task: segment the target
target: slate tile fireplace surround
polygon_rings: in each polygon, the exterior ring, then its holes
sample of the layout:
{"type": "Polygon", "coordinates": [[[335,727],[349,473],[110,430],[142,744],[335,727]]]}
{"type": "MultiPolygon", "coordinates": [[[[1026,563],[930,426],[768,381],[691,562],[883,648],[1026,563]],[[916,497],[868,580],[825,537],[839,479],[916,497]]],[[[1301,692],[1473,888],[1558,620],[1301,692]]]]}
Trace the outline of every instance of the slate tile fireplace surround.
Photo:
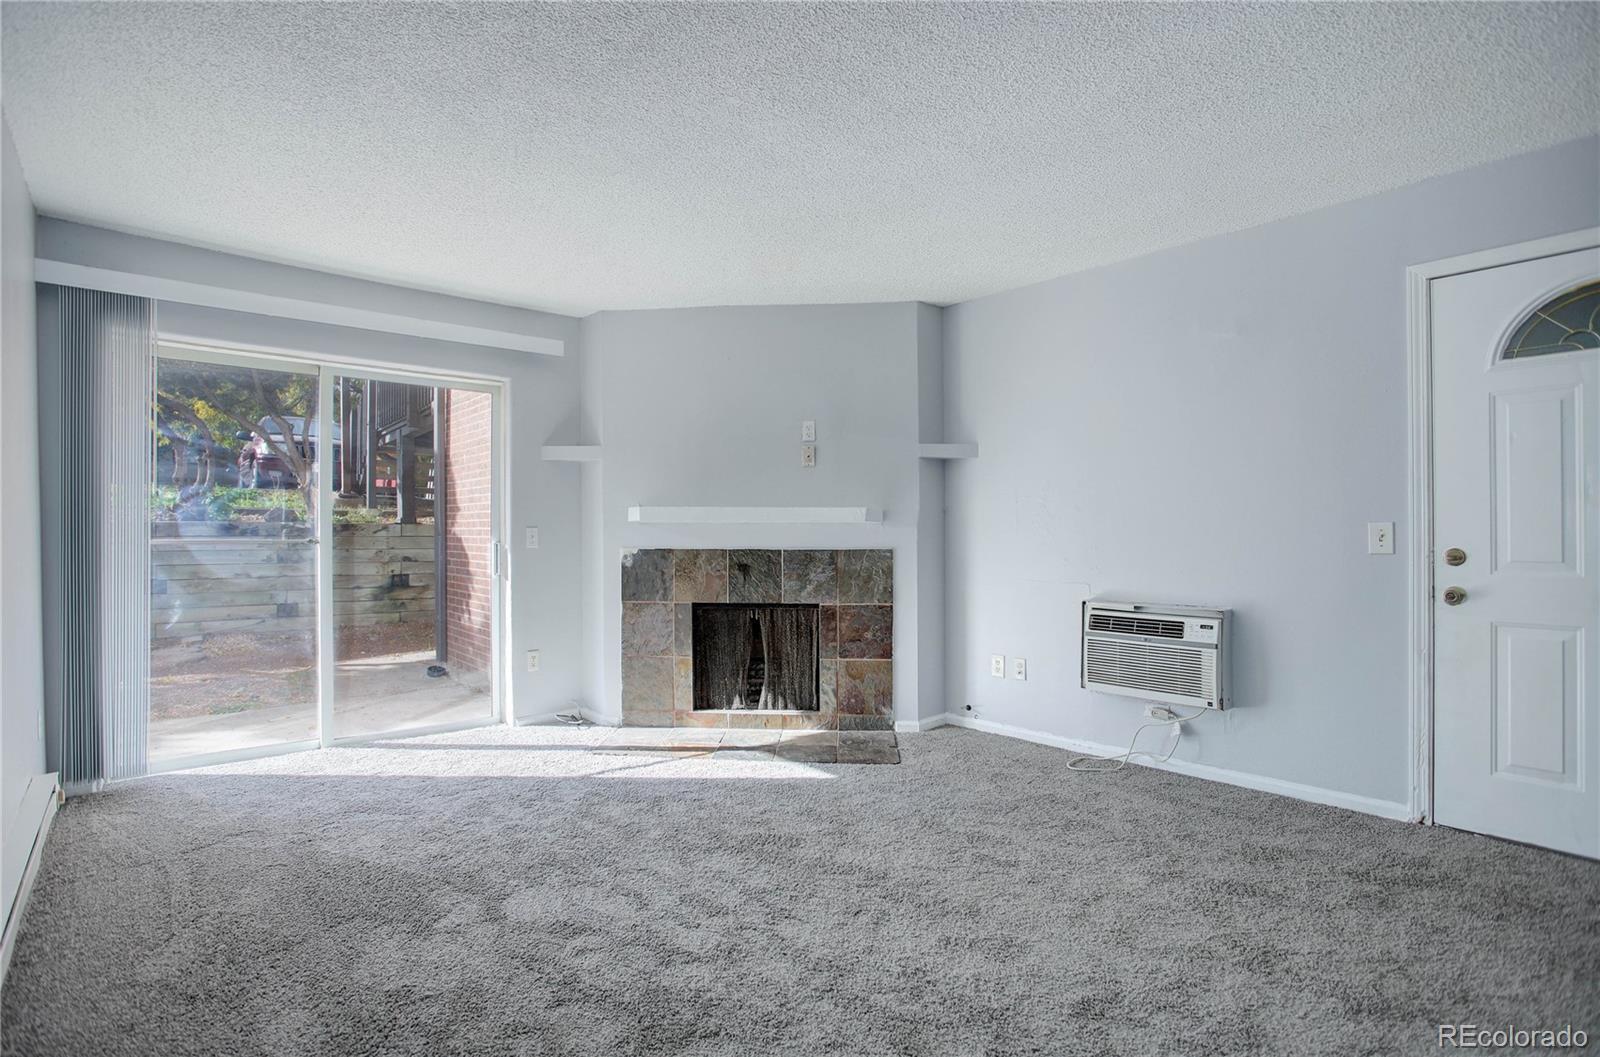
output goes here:
{"type": "Polygon", "coordinates": [[[892,730],[893,552],[889,550],[641,549],[622,552],[622,706],[625,725],[781,729],[892,730]],[[708,633],[723,640],[697,643],[708,633]]]}

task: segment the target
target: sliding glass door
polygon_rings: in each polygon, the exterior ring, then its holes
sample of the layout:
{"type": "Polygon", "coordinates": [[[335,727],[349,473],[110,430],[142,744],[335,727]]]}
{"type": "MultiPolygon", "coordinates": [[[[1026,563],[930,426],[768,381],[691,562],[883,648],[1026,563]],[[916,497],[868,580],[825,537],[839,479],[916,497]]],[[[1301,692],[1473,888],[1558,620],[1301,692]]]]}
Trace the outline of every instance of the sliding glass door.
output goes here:
{"type": "Polygon", "coordinates": [[[490,721],[495,713],[493,652],[496,581],[494,564],[493,394],[414,380],[351,374],[334,377],[334,401],[341,435],[339,485],[332,499],[336,682],[333,712],[334,738],[352,738],[490,721]]]}
{"type": "Polygon", "coordinates": [[[154,770],[181,759],[201,759],[319,741],[319,690],[316,570],[318,372],[312,369],[191,351],[163,350],[157,359],[152,426],[154,453],[150,500],[151,611],[149,761],[154,770]]]}
{"type": "Polygon", "coordinates": [[[356,373],[287,359],[166,345],[159,350],[152,417],[150,765],[153,770],[383,735],[491,723],[499,714],[496,669],[499,599],[496,394],[491,387],[410,375],[356,373]]]}

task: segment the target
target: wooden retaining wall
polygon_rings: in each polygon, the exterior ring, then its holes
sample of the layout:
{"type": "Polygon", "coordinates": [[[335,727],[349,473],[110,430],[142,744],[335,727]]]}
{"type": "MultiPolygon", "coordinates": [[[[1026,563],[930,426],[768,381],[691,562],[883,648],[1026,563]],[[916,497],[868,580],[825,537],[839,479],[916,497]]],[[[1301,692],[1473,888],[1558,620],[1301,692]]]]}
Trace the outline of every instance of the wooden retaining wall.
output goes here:
{"type": "MultiPolygon", "coordinates": [[[[314,631],[314,548],[305,542],[304,533],[294,530],[300,538],[284,539],[229,532],[227,526],[182,525],[183,537],[157,536],[152,541],[152,635],[159,640],[232,632],[290,633],[314,631]]],[[[435,563],[432,525],[336,525],[335,530],[334,604],[337,623],[342,626],[435,621],[435,563]]]]}

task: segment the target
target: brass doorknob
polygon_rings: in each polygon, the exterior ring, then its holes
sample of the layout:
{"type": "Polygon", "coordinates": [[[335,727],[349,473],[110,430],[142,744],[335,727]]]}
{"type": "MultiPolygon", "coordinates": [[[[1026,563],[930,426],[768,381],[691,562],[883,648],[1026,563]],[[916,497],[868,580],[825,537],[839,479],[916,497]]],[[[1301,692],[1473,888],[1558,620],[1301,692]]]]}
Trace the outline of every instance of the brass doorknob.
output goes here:
{"type": "Polygon", "coordinates": [[[1459,548],[1452,547],[1447,550],[1444,555],[1444,560],[1447,565],[1454,567],[1461,566],[1466,562],[1467,558],[1466,552],[1459,548]]]}
{"type": "Polygon", "coordinates": [[[1443,593],[1443,599],[1447,605],[1454,606],[1460,605],[1466,599],[1467,595],[1465,590],[1459,587],[1449,587],[1443,593]]]}

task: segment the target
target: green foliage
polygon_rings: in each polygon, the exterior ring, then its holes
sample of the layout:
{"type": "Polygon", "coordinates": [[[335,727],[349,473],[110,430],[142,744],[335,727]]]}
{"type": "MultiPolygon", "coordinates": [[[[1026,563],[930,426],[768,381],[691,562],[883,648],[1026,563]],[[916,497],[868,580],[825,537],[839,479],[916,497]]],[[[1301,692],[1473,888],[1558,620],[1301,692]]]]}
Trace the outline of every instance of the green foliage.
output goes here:
{"type": "MultiPolygon", "coordinates": [[[[306,522],[306,498],[302,491],[295,489],[256,489],[233,487],[216,487],[192,499],[189,510],[179,512],[179,489],[170,485],[158,485],[152,489],[149,502],[152,514],[196,518],[203,509],[205,521],[230,522],[268,517],[296,522],[306,522]]],[[[392,507],[368,508],[335,506],[332,521],[340,526],[394,523],[396,513],[392,507]]]]}
{"type": "Polygon", "coordinates": [[[348,524],[352,525],[369,524],[386,524],[395,522],[395,512],[388,508],[370,509],[363,507],[352,507],[346,508],[336,507],[333,512],[333,520],[335,524],[348,524]]]}
{"type": "Polygon", "coordinates": [[[306,511],[306,501],[303,493],[297,490],[268,490],[232,487],[210,489],[206,499],[207,510],[210,520],[226,521],[234,519],[236,512],[242,508],[253,513],[265,508],[275,512],[280,510],[291,520],[304,520],[306,511]]]}

